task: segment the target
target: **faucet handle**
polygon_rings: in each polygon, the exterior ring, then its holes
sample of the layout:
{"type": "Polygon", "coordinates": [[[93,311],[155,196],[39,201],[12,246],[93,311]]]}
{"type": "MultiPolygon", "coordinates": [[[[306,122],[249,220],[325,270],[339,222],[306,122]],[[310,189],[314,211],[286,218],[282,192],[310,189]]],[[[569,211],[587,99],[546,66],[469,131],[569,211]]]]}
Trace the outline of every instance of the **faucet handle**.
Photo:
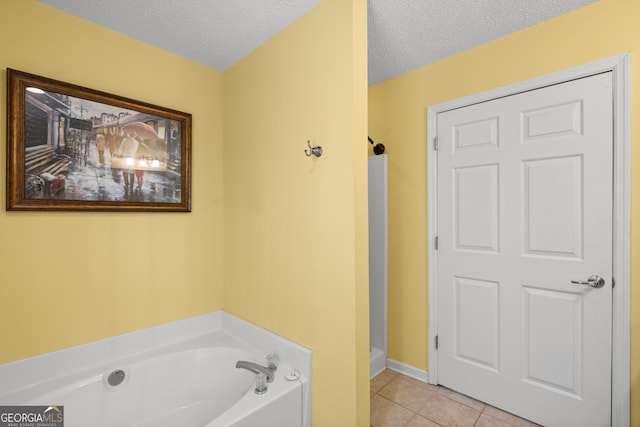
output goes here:
{"type": "Polygon", "coordinates": [[[267,392],[267,384],[268,380],[266,375],[261,372],[256,375],[255,384],[255,393],[261,395],[267,392]]]}
{"type": "Polygon", "coordinates": [[[279,363],[280,359],[279,355],[277,353],[273,353],[266,356],[267,363],[267,367],[275,371],[276,370],[279,363]]]}

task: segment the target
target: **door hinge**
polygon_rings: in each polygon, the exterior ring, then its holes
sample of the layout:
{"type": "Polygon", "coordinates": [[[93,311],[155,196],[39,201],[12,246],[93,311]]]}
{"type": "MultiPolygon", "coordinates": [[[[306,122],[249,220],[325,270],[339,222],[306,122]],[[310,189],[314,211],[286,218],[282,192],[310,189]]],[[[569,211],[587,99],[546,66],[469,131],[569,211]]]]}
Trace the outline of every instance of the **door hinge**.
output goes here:
{"type": "Polygon", "coordinates": [[[439,242],[438,240],[438,236],[435,236],[434,242],[434,246],[435,250],[438,250],[438,246],[439,242]]]}
{"type": "Polygon", "coordinates": [[[616,283],[615,281],[615,277],[612,277],[612,289],[615,288],[616,283]]]}
{"type": "Polygon", "coordinates": [[[439,337],[437,334],[435,337],[435,346],[436,350],[438,349],[439,345],[439,337]]]}
{"type": "Polygon", "coordinates": [[[437,151],[439,147],[438,142],[438,138],[436,135],[434,138],[434,142],[433,147],[434,145],[434,150],[437,151]]]}

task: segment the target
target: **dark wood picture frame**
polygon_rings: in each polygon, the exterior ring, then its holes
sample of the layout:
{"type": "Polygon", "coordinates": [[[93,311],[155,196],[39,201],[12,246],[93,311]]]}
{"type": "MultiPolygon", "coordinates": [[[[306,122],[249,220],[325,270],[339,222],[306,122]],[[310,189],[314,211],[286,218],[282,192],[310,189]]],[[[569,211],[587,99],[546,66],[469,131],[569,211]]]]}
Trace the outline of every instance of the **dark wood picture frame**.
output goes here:
{"type": "Polygon", "coordinates": [[[192,119],[190,114],[7,68],[7,163],[6,210],[118,211],[191,212],[191,135],[192,119]]]}

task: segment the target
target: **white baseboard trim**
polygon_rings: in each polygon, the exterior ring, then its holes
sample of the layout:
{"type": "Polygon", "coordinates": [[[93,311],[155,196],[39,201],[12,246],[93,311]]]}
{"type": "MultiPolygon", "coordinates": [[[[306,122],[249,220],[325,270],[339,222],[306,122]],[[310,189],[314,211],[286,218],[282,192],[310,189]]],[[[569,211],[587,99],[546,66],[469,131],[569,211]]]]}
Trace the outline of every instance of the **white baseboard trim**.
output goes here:
{"type": "Polygon", "coordinates": [[[429,381],[429,375],[427,371],[414,367],[392,359],[388,358],[387,361],[387,368],[407,376],[423,382],[428,383],[429,381]]]}

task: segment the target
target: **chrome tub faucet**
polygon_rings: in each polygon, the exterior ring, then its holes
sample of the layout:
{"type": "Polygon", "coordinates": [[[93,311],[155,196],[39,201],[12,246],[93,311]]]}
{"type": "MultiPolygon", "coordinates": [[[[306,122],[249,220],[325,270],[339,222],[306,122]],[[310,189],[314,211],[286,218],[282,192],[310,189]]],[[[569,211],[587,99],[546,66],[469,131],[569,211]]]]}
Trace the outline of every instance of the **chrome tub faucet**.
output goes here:
{"type": "Polygon", "coordinates": [[[240,368],[248,370],[256,374],[262,373],[266,375],[267,381],[269,383],[273,382],[274,378],[274,370],[263,366],[253,362],[245,361],[237,361],[236,368],[240,368]]]}

